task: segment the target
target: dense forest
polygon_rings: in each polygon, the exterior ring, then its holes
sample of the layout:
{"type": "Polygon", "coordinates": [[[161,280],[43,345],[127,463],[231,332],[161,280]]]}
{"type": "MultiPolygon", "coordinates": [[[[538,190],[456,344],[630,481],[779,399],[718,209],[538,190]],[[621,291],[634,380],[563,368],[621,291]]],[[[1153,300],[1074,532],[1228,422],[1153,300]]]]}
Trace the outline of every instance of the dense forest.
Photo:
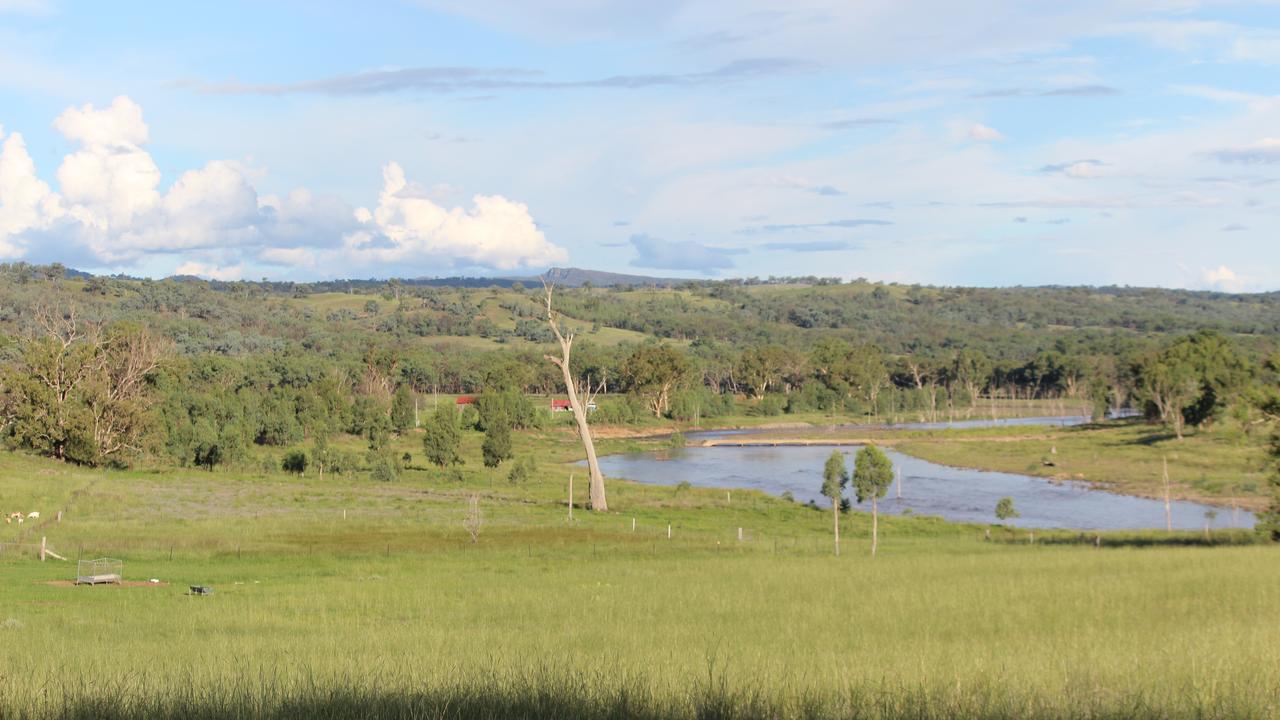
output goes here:
{"type": "MultiPolygon", "coordinates": [[[[908,412],[931,418],[998,398],[1062,398],[1089,404],[1100,417],[1110,409],[1131,408],[1180,434],[1227,423],[1244,432],[1265,432],[1276,413],[1280,294],[1241,295],[1156,289],[1055,287],[994,289],[925,287],[813,279],[695,282],[672,285],[561,288],[555,295],[564,330],[577,334],[572,371],[583,385],[604,389],[596,423],[690,422],[736,413],[779,415],[819,412],[853,418],[908,412]]],[[[361,469],[393,475],[393,459],[378,455],[386,436],[421,424],[420,400],[429,394],[478,394],[483,400],[463,421],[473,426],[523,427],[551,421],[530,396],[563,393],[559,371],[542,356],[552,340],[542,287],[514,281],[480,288],[397,281],[350,283],[207,282],[188,278],[161,280],[80,276],[58,266],[0,265],[0,420],[7,443],[81,464],[129,465],[140,460],[210,468],[245,461],[254,445],[288,447],[344,433],[367,440],[368,455],[328,458],[332,470],[361,469]]]]}

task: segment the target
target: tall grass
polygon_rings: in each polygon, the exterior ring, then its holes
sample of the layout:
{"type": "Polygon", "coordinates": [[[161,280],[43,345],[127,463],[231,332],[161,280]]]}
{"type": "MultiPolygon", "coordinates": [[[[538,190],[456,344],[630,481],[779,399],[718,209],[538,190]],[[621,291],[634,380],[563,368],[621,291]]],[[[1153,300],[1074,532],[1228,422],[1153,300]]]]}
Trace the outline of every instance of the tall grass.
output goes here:
{"type": "Polygon", "coordinates": [[[7,565],[0,597],[5,653],[0,716],[147,717],[1080,717],[1269,717],[1280,707],[1280,574],[1272,548],[1104,550],[984,546],[972,541],[923,540],[902,545],[877,558],[702,553],[663,557],[617,548],[610,559],[573,547],[533,558],[514,549],[481,549],[397,557],[272,557],[205,559],[192,564],[160,558],[137,561],[136,571],[176,581],[162,588],[63,588],[35,583],[56,573],[47,565],[7,565]],[[184,597],[185,583],[213,583],[212,597],[184,597]]]}
{"type": "Polygon", "coordinates": [[[614,718],[1275,717],[1280,714],[1280,548],[1264,545],[1203,547],[1143,546],[1163,534],[1104,534],[1103,549],[1070,545],[1068,534],[1043,533],[1036,545],[981,541],[982,530],[923,518],[885,518],[880,558],[866,556],[864,515],[848,517],[844,555],[831,556],[827,514],[760,494],[611,483],[611,514],[578,513],[569,525],[562,492],[568,468],[547,463],[532,483],[514,487],[476,471],[459,484],[411,474],[399,483],[187,471],[102,473],[8,455],[0,457],[0,495],[5,503],[43,511],[44,526],[2,526],[0,540],[47,538],[61,552],[119,555],[129,579],[159,578],[169,585],[121,588],[52,586],[74,572],[70,564],[33,562],[29,550],[0,552],[0,718],[467,718],[552,717],[614,718]],[[474,546],[461,526],[467,495],[481,492],[485,524],[474,546]],[[184,595],[193,584],[214,586],[212,597],[184,595]],[[69,508],[62,524],[48,520],[57,508],[69,508]]]}

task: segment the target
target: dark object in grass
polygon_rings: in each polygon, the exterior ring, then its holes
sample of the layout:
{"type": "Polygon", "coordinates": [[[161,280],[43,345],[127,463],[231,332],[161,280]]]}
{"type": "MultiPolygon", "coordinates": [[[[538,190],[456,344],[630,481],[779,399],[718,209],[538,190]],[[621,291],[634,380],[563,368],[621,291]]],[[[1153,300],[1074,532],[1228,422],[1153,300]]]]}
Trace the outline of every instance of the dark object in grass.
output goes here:
{"type": "Polygon", "coordinates": [[[212,595],[214,591],[213,587],[209,586],[193,585],[195,586],[189,586],[189,595],[212,595]]]}

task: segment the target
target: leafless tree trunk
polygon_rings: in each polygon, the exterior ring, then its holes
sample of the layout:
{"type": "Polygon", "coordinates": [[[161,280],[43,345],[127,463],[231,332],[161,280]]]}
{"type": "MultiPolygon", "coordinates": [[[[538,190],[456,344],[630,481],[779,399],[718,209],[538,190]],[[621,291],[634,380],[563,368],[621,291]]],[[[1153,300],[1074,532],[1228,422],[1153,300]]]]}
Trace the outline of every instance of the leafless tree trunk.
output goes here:
{"type": "Polygon", "coordinates": [[[572,345],[575,335],[571,332],[566,335],[561,332],[558,321],[560,315],[553,310],[552,304],[554,284],[544,281],[547,320],[561,348],[561,357],[546,355],[547,359],[560,368],[570,403],[587,458],[589,471],[590,504],[593,511],[600,512],[608,511],[603,476],[600,470],[590,429],[588,425],[586,405],[591,401],[592,393],[590,386],[585,388],[587,395],[585,402],[580,398],[570,364],[572,345]]]}
{"type": "Polygon", "coordinates": [[[834,547],[836,556],[840,556],[840,537],[839,533],[840,525],[839,521],[840,505],[840,498],[836,497],[833,501],[834,538],[834,547]]]}
{"type": "Polygon", "coordinates": [[[872,497],[872,535],[871,556],[874,558],[876,554],[878,545],[878,507],[876,495],[873,492],[872,497]]]}

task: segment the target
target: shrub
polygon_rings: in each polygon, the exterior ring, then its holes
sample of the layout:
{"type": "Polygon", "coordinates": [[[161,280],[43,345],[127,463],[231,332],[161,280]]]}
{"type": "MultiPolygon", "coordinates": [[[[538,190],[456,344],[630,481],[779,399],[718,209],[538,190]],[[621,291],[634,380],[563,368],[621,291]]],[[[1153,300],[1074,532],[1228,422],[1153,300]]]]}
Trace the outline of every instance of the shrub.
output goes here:
{"type": "Polygon", "coordinates": [[[297,474],[304,474],[308,464],[308,458],[306,453],[300,450],[293,450],[286,454],[282,462],[282,469],[287,472],[297,474]]]}

